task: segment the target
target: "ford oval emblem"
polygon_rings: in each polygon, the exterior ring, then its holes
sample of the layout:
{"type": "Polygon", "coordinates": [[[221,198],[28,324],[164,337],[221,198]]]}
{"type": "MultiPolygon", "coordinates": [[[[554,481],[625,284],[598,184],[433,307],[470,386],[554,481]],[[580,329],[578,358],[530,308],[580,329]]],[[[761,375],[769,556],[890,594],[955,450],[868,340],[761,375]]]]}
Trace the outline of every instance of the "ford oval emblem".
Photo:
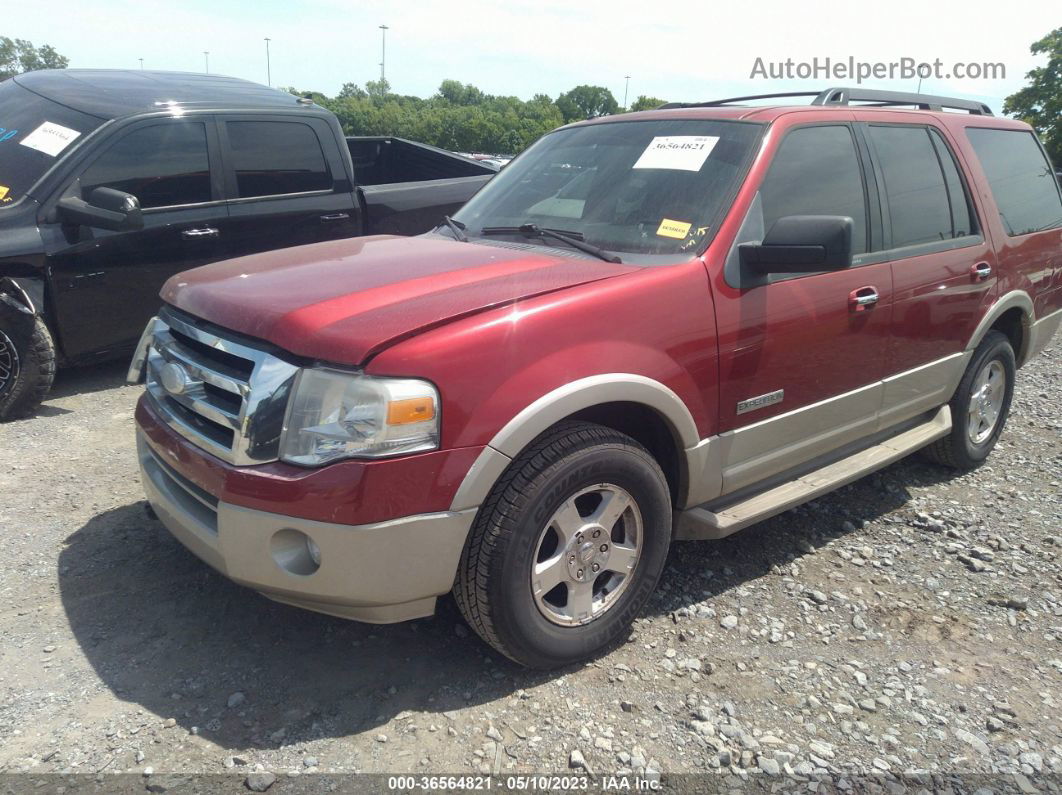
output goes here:
{"type": "Polygon", "coordinates": [[[191,380],[185,368],[179,364],[174,362],[169,362],[160,370],[160,382],[164,389],[169,393],[175,395],[180,395],[185,393],[191,383],[191,380]]]}

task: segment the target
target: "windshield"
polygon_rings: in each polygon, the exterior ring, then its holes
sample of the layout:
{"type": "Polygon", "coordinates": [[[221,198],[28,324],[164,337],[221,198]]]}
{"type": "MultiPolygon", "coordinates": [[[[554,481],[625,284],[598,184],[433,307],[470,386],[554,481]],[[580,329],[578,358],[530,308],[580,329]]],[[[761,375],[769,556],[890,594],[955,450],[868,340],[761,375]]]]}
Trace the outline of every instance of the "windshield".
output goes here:
{"type": "MultiPolygon", "coordinates": [[[[516,239],[526,238],[516,228],[530,224],[568,234],[611,252],[624,254],[661,255],[696,251],[709,239],[731,200],[762,129],[761,125],[730,121],[678,120],[665,119],[595,124],[565,129],[546,135],[503,170],[455,215],[470,237],[499,234],[506,227],[516,239]]],[[[565,243],[536,236],[533,242],[565,248],[565,243]]]]}
{"type": "Polygon", "coordinates": [[[21,87],[12,79],[0,82],[0,207],[18,201],[52,167],[62,153],[104,121],[53,102],[21,87]]]}

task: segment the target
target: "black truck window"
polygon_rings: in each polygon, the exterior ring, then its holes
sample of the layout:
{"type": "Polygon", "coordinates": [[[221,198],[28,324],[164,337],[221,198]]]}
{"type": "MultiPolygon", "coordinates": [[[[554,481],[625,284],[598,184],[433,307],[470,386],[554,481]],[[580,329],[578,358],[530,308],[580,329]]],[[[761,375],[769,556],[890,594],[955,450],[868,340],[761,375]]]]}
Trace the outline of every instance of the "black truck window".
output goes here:
{"type": "Polygon", "coordinates": [[[109,187],[129,193],[137,197],[144,209],[209,202],[212,198],[206,134],[203,122],[169,121],[132,131],[120,139],[91,164],[81,177],[81,196],[87,201],[95,187],[109,187]]]}
{"type": "Polygon", "coordinates": [[[1010,236],[1017,236],[1062,226],[1062,203],[1056,178],[1042,150],[1031,132],[982,128],[968,128],[967,133],[987,177],[1005,229],[1010,236]]]}
{"type": "Polygon", "coordinates": [[[230,150],[237,183],[238,197],[245,198],[310,192],[331,189],[332,181],[319,140],[312,127],[300,122],[242,121],[226,122],[230,150]]]}

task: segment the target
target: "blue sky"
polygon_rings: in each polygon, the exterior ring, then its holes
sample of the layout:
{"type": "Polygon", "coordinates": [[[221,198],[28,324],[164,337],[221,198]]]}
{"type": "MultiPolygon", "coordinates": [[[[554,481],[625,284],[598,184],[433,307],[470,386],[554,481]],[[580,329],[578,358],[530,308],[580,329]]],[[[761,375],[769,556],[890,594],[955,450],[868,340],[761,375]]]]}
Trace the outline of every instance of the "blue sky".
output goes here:
{"type": "MultiPolygon", "coordinates": [[[[378,25],[387,23],[387,75],[395,91],[428,96],[445,77],[472,83],[488,92],[529,97],[537,92],[555,95],[583,82],[608,86],[622,103],[626,75],[630,74],[630,98],[644,93],[670,100],[692,100],[777,90],[818,89],[837,80],[766,81],[749,79],[756,57],[771,60],[824,58],[887,61],[902,59],[1004,63],[1004,80],[926,80],[922,91],[983,99],[998,112],[1003,98],[1023,84],[1025,73],[1036,64],[1027,47],[1058,24],[1049,3],[1041,1],[937,3],[907,0],[873,4],[838,0],[791,2],[776,0],[712,3],[701,0],[674,0],[665,4],[595,0],[513,0],[502,4],[480,0],[381,2],[374,0],[212,0],[109,0],[102,4],[54,0],[46,4],[5,4],[0,34],[54,45],[76,67],[137,68],[142,57],[147,68],[202,72],[207,49],[211,71],[266,82],[265,36],[271,37],[272,83],[334,94],[345,81],[361,83],[379,76],[381,38],[378,25]]],[[[918,81],[883,80],[864,83],[873,87],[914,90],[918,81]]]]}

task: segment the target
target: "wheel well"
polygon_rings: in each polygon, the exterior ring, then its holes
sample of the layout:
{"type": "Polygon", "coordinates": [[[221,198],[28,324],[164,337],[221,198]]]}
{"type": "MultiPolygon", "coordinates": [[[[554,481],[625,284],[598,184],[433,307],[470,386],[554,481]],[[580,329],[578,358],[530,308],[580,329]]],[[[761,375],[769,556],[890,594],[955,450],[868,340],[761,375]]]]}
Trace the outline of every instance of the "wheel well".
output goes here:
{"type": "Polygon", "coordinates": [[[629,402],[612,402],[584,409],[572,415],[566,419],[596,423],[626,434],[647,448],[659,464],[668,482],[673,504],[677,504],[684,485],[681,446],[667,421],[653,409],[641,404],[629,402]]]}
{"type": "Polygon", "coordinates": [[[1014,351],[1016,359],[1020,362],[1022,357],[1022,352],[1025,339],[1024,311],[1017,306],[1006,311],[997,319],[993,323],[990,329],[999,331],[1007,336],[1014,351]]]}

